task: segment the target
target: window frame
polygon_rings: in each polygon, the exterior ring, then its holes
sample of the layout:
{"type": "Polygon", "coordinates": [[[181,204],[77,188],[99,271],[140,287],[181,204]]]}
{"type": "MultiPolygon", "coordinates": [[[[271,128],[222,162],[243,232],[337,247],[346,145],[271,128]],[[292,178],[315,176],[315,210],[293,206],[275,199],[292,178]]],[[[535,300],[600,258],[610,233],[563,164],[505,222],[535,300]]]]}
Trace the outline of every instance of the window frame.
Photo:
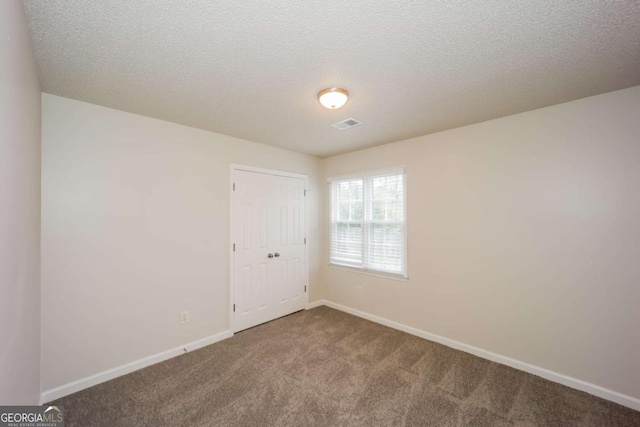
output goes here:
{"type": "Polygon", "coordinates": [[[329,216],[328,220],[329,226],[328,265],[334,268],[373,276],[377,276],[404,281],[408,280],[408,248],[407,199],[407,177],[406,168],[403,166],[334,177],[327,178],[329,197],[329,216]],[[384,220],[375,221],[367,212],[373,204],[371,200],[371,183],[373,179],[392,175],[401,175],[403,186],[403,213],[402,222],[395,223],[403,225],[403,237],[401,264],[404,270],[400,272],[366,267],[366,251],[368,250],[370,237],[369,232],[372,224],[384,224],[384,220]],[[362,259],[361,266],[332,260],[332,236],[334,232],[334,223],[350,223],[354,221],[334,221],[334,204],[338,204],[337,209],[339,209],[339,203],[335,198],[333,187],[334,183],[352,180],[362,180],[363,192],[362,196],[363,210],[361,225],[362,231],[362,259]]]}

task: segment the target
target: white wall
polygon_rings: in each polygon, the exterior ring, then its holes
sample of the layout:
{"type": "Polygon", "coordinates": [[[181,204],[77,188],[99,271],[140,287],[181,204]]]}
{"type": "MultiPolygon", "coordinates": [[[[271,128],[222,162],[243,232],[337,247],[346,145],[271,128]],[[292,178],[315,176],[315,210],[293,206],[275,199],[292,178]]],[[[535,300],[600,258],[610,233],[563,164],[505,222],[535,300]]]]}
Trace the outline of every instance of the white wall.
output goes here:
{"type": "Polygon", "coordinates": [[[640,86],[323,160],[324,177],[406,164],[408,184],[408,282],[393,281],[325,267],[328,300],[356,309],[594,384],[640,399],[640,86]],[[356,295],[357,286],[364,287],[364,296],[356,295]]]}
{"type": "Polygon", "coordinates": [[[0,353],[0,405],[21,404],[38,404],[40,385],[40,105],[41,99],[36,67],[31,48],[31,41],[25,18],[22,1],[14,0],[0,1],[0,353]]]}
{"type": "Polygon", "coordinates": [[[320,195],[318,191],[319,159],[226,136],[55,96],[43,94],[42,160],[42,237],[43,365],[42,382],[44,391],[227,330],[229,326],[229,163],[235,163],[307,174],[310,180],[308,207],[310,255],[310,301],[324,297],[318,278],[319,258],[320,195]],[[179,312],[190,310],[190,322],[184,325],[179,323],[179,312]]]}

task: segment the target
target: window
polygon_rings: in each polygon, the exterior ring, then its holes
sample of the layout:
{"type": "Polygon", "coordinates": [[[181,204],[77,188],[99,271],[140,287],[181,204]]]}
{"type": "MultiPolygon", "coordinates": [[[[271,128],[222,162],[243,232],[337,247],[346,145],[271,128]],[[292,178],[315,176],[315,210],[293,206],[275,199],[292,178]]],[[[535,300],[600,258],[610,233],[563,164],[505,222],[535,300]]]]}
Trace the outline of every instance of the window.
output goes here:
{"type": "Polygon", "coordinates": [[[369,173],[354,177],[329,179],[331,195],[330,202],[331,207],[330,222],[330,264],[356,268],[366,271],[380,272],[406,277],[406,249],[405,174],[403,168],[375,173],[369,173]]]}

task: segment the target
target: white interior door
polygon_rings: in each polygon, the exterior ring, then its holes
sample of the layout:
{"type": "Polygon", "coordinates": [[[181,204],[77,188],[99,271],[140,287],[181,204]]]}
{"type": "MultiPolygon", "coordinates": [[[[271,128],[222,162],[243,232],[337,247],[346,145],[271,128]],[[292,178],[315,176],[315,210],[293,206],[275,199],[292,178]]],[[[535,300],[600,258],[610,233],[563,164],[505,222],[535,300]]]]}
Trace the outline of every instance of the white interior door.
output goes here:
{"type": "Polygon", "coordinates": [[[233,236],[235,247],[233,254],[233,266],[234,332],[239,331],[303,309],[306,304],[307,273],[305,239],[305,179],[254,172],[235,170],[233,177],[235,188],[233,195],[233,236]]]}

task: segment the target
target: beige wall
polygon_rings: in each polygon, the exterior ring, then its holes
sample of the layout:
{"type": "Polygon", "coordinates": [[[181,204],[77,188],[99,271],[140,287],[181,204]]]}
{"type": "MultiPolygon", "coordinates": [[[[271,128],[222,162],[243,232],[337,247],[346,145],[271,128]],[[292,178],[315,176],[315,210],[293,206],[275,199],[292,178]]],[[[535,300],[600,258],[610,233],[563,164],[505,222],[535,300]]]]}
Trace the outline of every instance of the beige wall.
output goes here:
{"type": "Polygon", "coordinates": [[[40,385],[40,105],[41,99],[36,66],[32,53],[30,36],[25,19],[22,0],[3,0],[0,5],[0,247],[0,405],[19,404],[38,404],[40,385]]]}
{"type": "Polygon", "coordinates": [[[328,300],[635,397],[640,399],[640,86],[323,160],[324,177],[401,165],[407,166],[408,192],[408,282],[393,281],[325,267],[328,300]],[[363,286],[365,295],[357,296],[356,287],[363,286]]]}
{"type": "Polygon", "coordinates": [[[318,187],[319,159],[226,136],[55,96],[43,94],[42,183],[43,390],[47,390],[229,329],[229,164],[235,163],[307,174],[310,184],[308,208],[310,255],[310,301],[324,297],[318,278],[320,206],[318,187]],[[183,326],[179,321],[179,312],[189,309],[191,321],[183,326]]]}

